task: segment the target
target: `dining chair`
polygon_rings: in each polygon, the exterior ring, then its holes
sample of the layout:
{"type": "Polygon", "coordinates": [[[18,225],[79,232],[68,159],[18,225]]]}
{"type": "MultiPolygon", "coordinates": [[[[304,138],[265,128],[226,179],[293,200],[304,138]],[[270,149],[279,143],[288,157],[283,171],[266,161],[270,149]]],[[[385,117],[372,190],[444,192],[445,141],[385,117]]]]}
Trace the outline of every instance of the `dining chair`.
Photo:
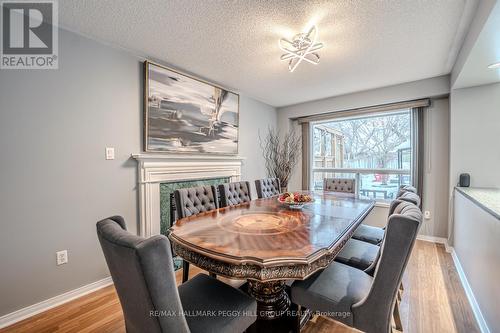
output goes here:
{"type": "MultiPolygon", "coordinates": [[[[174,195],[177,215],[179,219],[219,208],[218,207],[218,198],[215,186],[201,186],[197,187],[178,189],[174,191],[174,195]]],[[[189,277],[189,262],[183,260],[183,282],[187,281],[189,277]]],[[[210,275],[214,276],[216,275],[212,274],[210,275]]]]}
{"type": "Polygon", "coordinates": [[[323,184],[323,190],[325,191],[338,192],[346,193],[350,193],[354,194],[355,192],[355,179],[345,178],[325,178],[323,184]]]}
{"type": "MultiPolygon", "coordinates": [[[[377,263],[380,256],[381,247],[378,245],[352,238],[350,238],[340,252],[335,256],[335,261],[357,268],[364,271],[368,274],[373,275],[377,263]]],[[[400,202],[400,200],[393,200],[389,206],[388,220],[400,202]]],[[[383,232],[381,243],[385,235],[385,230],[381,228],[383,232]]]]}
{"type": "Polygon", "coordinates": [[[281,193],[281,187],[280,180],[277,178],[267,178],[263,179],[255,180],[256,191],[259,199],[262,198],[266,198],[278,195],[281,193]]]}
{"type": "MultiPolygon", "coordinates": [[[[392,314],[395,308],[398,290],[413,247],[415,242],[422,217],[420,209],[412,203],[397,200],[391,215],[388,219],[387,230],[383,241],[380,259],[376,265],[374,277],[363,271],[335,261],[322,271],[303,281],[295,281],[291,288],[291,301],[312,311],[320,313],[364,332],[371,333],[390,332],[392,314]]],[[[297,320],[296,330],[300,330],[300,320],[297,320]]]]}
{"type": "Polygon", "coordinates": [[[162,234],[146,239],[127,232],[124,219],[119,215],[97,222],[97,234],[122,307],[127,333],[194,332],[243,332],[257,319],[254,315],[258,309],[255,300],[239,290],[204,274],[199,274],[177,289],[169,239],[162,234]],[[218,314],[213,316],[191,314],[213,313],[218,314]]]}
{"type": "Polygon", "coordinates": [[[417,194],[418,194],[418,192],[416,188],[414,186],[410,185],[401,185],[399,189],[396,197],[398,197],[402,195],[403,193],[407,192],[411,192],[417,194]]]}
{"type": "Polygon", "coordinates": [[[250,183],[247,181],[242,181],[240,182],[234,182],[222,184],[221,183],[218,187],[221,208],[223,207],[232,206],[251,201],[253,199],[251,198],[250,183]]]}
{"type": "MultiPolygon", "coordinates": [[[[385,228],[378,227],[361,224],[356,230],[352,238],[358,240],[376,245],[380,244],[384,236],[385,228]]],[[[419,206],[421,202],[420,197],[415,193],[411,191],[400,191],[396,199],[407,201],[419,206]]],[[[410,188],[414,189],[414,187],[408,186],[410,188]]]]}
{"type": "Polygon", "coordinates": [[[356,230],[352,237],[354,239],[369,243],[375,245],[379,245],[382,241],[385,232],[385,228],[381,227],[377,227],[364,224],[361,224],[356,230]]]}
{"type": "Polygon", "coordinates": [[[350,239],[345,245],[335,258],[335,261],[351,266],[364,271],[369,274],[373,275],[377,260],[379,256],[380,250],[380,246],[358,240],[354,239],[350,239]]]}
{"type": "Polygon", "coordinates": [[[421,202],[421,199],[419,195],[415,193],[411,192],[402,192],[397,198],[404,201],[410,202],[416,205],[416,206],[420,206],[421,202]]]}

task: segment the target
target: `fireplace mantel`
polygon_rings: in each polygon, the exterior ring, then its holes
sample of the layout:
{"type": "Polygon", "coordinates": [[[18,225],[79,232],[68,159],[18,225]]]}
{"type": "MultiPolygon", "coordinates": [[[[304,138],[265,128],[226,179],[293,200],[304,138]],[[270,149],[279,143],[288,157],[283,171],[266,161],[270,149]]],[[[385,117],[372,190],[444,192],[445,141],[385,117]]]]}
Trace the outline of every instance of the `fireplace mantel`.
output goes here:
{"type": "Polygon", "coordinates": [[[160,233],[160,183],[182,181],[228,177],[232,181],[236,181],[240,180],[241,172],[241,165],[244,158],[239,156],[226,155],[202,155],[180,154],[139,153],[130,155],[138,162],[138,176],[140,217],[139,234],[145,237],[149,237],[160,233]]]}

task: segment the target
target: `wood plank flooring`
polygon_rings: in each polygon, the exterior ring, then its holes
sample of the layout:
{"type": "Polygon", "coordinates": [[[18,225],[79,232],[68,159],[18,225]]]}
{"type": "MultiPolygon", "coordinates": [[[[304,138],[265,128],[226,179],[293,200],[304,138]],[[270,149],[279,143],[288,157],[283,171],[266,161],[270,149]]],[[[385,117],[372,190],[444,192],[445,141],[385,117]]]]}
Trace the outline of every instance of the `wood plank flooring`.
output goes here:
{"type": "MultiPolygon", "coordinates": [[[[450,255],[446,253],[442,245],[421,241],[417,241],[403,281],[405,289],[401,305],[401,315],[404,331],[409,333],[454,332],[474,333],[480,332],[462,286],[450,255]]],[[[124,333],[125,329],[121,308],[117,297],[114,288],[110,286],[15,324],[0,331],[0,333],[51,332],[97,332],[124,333]]],[[[308,323],[303,331],[307,333],[351,333],[357,331],[336,322],[320,317],[308,323]]],[[[203,271],[192,266],[189,273],[193,276],[203,271]]],[[[175,277],[180,284],[182,271],[177,271],[175,277]]],[[[231,284],[236,285],[239,283],[232,280],[231,284]]]]}

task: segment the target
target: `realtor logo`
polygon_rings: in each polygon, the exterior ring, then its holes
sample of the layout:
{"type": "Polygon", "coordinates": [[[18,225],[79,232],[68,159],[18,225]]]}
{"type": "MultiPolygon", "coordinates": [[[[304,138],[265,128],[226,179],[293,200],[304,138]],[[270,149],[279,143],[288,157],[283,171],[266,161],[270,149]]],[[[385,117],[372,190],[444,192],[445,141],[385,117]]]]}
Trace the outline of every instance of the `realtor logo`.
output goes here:
{"type": "Polygon", "coordinates": [[[9,1],[5,0],[1,2],[1,18],[2,22],[1,26],[2,30],[1,35],[1,56],[0,69],[58,69],[58,55],[57,4],[56,0],[34,1],[9,1]]]}

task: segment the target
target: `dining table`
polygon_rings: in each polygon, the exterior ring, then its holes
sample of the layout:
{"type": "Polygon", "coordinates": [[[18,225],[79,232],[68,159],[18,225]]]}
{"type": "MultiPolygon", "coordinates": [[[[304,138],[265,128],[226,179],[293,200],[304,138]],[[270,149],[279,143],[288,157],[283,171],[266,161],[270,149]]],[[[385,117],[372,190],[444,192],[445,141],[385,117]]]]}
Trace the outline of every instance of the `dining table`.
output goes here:
{"type": "Polygon", "coordinates": [[[356,198],[333,192],[313,191],[302,191],[314,200],[300,209],[292,209],[278,201],[277,197],[259,199],[241,204],[208,211],[178,220],[169,230],[169,238],[176,254],[190,263],[214,274],[232,279],[242,279],[247,281],[246,292],[257,301],[257,319],[270,320],[278,318],[289,310],[291,302],[287,290],[287,281],[305,279],[328,266],[335,258],[374,206],[374,200],[356,198]]]}

